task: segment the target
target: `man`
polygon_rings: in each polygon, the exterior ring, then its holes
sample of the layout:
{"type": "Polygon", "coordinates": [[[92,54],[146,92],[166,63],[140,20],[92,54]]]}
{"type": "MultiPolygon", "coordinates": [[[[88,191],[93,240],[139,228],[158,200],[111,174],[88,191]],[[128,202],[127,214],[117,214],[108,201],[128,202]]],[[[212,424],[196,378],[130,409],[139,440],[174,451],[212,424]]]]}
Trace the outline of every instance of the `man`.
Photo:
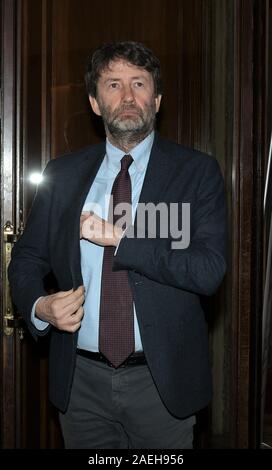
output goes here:
{"type": "Polygon", "coordinates": [[[211,399],[211,384],[206,327],[198,296],[213,294],[221,282],[226,269],[225,254],[226,216],[223,183],[218,165],[212,157],[165,140],[154,132],[155,118],[161,103],[160,62],[147,47],[135,42],[119,42],[105,45],[95,51],[87,66],[86,81],[92,110],[104,120],[107,142],[51,161],[44,172],[44,181],[38,190],[25,232],[14,248],[9,272],[14,301],[23,314],[34,337],[51,333],[50,364],[50,398],[59,411],[66,448],[192,448],[194,413],[206,406],[211,399]],[[59,284],[59,292],[48,296],[43,285],[43,277],[52,270],[59,284]],[[176,229],[182,222],[182,231],[176,229]]]}

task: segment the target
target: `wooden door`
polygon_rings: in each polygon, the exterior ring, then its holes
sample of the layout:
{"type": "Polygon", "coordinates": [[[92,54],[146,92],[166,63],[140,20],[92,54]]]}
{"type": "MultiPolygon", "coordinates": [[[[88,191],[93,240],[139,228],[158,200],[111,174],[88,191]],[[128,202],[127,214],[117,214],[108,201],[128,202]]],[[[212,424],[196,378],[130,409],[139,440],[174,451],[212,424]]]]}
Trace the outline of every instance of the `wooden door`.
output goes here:
{"type": "Polygon", "coordinates": [[[20,409],[20,394],[16,386],[20,381],[20,341],[18,333],[12,326],[13,315],[10,296],[7,287],[7,268],[15,232],[14,215],[14,204],[16,197],[15,173],[16,149],[16,125],[15,118],[16,88],[15,65],[15,7],[14,2],[1,1],[1,13],[3,20],[1,34],[1,52],[5,51],[1,57],[1,88],[2,92],[1,109],[1,234],[0,238],[1,244],[1,357],[1,447],[14,447],[18,442],[20,431],[18,415],[18,409],[20,409]]]}
{"type": "MultiPolygon", "coordinates": [[[[41,129],[40,122],[35,123],[35,118],[39,112],[31,100],[37,98],[34,93],[30,99],[26,86],[28,69],[33,71],[33,64],[26,60],[27,53],[21,40],[25,32],[26,13],[23,2],[12,0],[2,0],[1,5],[1,168],[1,318],[1,378],[0,382],[1,430],[1,448],[26,448],[59,447],[63,444],[56,421],[56,412],[48,404],[47,383],[47,342],[43,342],[37,347],[22,324],[19,313],[13,309],[7,281],[7,268],[12,247],[24,227],[24,219],[27,214],[36,189],[29,181],[30,172],[41,169],[41,153],[39,145],[41,129]],[[33,123],[27,130],[22,127],[25,122],[33,123]],[[32,133],[31,141],[26,138],[28,132],[32,133]],[[31,108],[32,118],[27,120],[31,108]]],[[[34,72],[33,83],[37,79],[34,72]]],[[[30,49],[34,46],[29,44],[30,49]]]]}

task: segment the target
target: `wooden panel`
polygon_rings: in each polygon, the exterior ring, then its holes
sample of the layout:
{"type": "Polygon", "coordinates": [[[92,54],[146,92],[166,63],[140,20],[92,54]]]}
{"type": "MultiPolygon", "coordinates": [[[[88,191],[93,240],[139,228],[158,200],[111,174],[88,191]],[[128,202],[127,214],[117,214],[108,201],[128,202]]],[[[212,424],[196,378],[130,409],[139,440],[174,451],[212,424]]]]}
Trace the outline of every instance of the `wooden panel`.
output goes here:
{"type": "Polygon", "coordinates": [[[181,19],[179,29],[179,33],[181,37],[181,51],[178,51],[177,57],[179,65],[179,79],[180,83],[179,92],[179,141],[186,145],[195,147],[204,151],[210,151],[210,90],[211,80],[210,69],[212,57],[211,52],[210,36],[211,32],[210,9],[211,5],[210,1],[205,2],[198,0],[193,0],[190,2],[182,2],[181,15],[181,19]]]}
{"type": "Polygon", "coordinates": [[[16,45],[15,26],[16,22],[16,11],[15,2],[4,0],[1,4],[1,13],[3,20],[1,42],[1,157],[1,172],[0,176],[1,194],[1,224],[0,242],[1,246],[0,253],[0,313],[1,317],[0,340],[1,353],[0,358],[0,415],[1,437],[1,447],[12,448],[19,444],[20,432],[20,420],[18,414],[20,396],[16,389],[16,383],[20,378],[20,368],[17,361],[16,346],[20,347],[16,334],[4,335],[4,329],[5,325],[4,318],[7,312],[6,291],[8,287],[6,279],[6,262],[4,252],[5,251],[3,228],[8,220],[15,226],[14,214],[15,198],[15,180],[16,148],[15,144],[16,138],[16,122],[15,118],[16,104],[16,93],[15,57],[16,45]]]}
{"type": "Polygon", "coordinates": [[[232,275],[235,288],[233,292],[232,343],[233,374],[232,379],[233,414],[232,429],[233,445],[240,448],[255,447],[258,443],[259,426],[257,422],[259,411],[258,398],[260,362],[260,316],[262,309],[262,236],[263,222],[262,217],[263,205],[262,201],[263,183],[263,169],[264,157],[267,153],[266,126],[266,69],[267,63],[265,59],[267,27],[266,21],[268,2],[255,2],[251,0],[240,0],[235,3],[235,52],[234,75],[235,90],[234,99],[234,127],[233,168],[234,184],[232,208],[234,220],[233,243],[233,266],[232,275]]]}
{"type": "MultiPolygon", "coordinates": [[[[268,69],[271,64],[271,49],[272,41],[269,46],[268,32],[272,33],[272,21],[269,26],[269,12],[272,19],[272,4],[269,0],[265,0],[255,5],[254,16],[254,69],[253,76],[254,98],[254,115],[253,119],[254,131],[253,147],[254,155],[254,186],[256,203],[253,208],[253,256],[252,283],[254,287],[252,298],[251,340],[250,355],[251,366],[250,371],[250,381],[249,404],[251,416],[249,423],[249,446],[258,447],[261,441],[262,431],[261,427],[262,419],[261,383],[262,379],[262,323],[263,319],[261,314],[263,304],[265,261],[264,255],[266,246],[264,232],[263,200],[265,176],[268,156],[268,123],[270,123],[268,112],[272,102],[268,103],[268,93],[271,89],[271,82],[268,78],[268,69]]],[[[272,398],[272,385],[268,393],[272,398]]],[[[272,446],[272,434],[268,443],[272,446]]]]}
{"type": "Polygon", "coordinates": [[[160,121],[160,129],[166,137],[177,139],[178,135],[178,63],[177,59],[180,45],[178,38],[178,0],[149,0],[148,5],[148,16],[146,0],[139,0],[136,4],[123,0],[95,2],[91,3],[87,0],[81,0],[79,9],[77,0],[60,0],[53,3],[52,63],[52,155],[55,156],[70,149],[74,149],[101,140],[102,128],[98,126],[98,120],[91,114],[83,80],[86,59],[92,50],[104,42],[121,39],[142,41],[153,49],[160,57],[165,74],[163,102],[165,100],[167,106],[162,105],[162,109],[160,121]]]}
{"type": "Polygon", "coordinates": [[[247,421],[248,411],[248,383],[249,363],[250,309],[251,247],[251,214],[252,202],[251,198],[252,192],[252,142],[250,137],[252,133],[252,121],[253,91],[251,85],[241,89],[241,84],[251,76],[252,70],[252,37],[249,33],[252,26],[252,2],[246,7],[241,1],[236,2],[235,23],[235,71],[236,75],[235,92],[234,152],[233,167],[234,178],[233,199],[233,211],[234,223],[237,228],[233,234],[233,253],[234,257],[233,272],[233,281],[237,287],[233,296],[233,312],[232,329],[232,344],[233,374],[232,378],[233,400],[233,413],[237,416],[232,422],[232,446],[247,447],[248,443],[247,421]]]}

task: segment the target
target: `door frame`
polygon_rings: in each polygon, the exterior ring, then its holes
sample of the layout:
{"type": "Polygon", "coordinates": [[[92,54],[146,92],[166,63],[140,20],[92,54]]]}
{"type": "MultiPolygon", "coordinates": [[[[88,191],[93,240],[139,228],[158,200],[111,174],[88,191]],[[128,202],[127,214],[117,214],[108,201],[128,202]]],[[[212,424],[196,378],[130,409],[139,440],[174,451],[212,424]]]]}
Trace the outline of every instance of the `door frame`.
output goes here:
{"type": "Polygon", "coordinates": [[[261,351],[263,288],[263,200],[265,167],[268,154],[267,125],[267,81],[268,21],[269,1],[237,0],[235,4],[234,33],[234,117],[233,140],[233,196],[232,209],[233,213],[232,256],[233,261],[232,276],[233,287],[231,333],[232,337],[231,349],[232,363],[231,404],[231,445],[236,448],[255,448],[260,446],[260,429],[261,351]]]}
{"type": "Polygon", "coordinates": [[[2,62],[1,67],[1,194],[1,281],[1,377],[0,396],[1,418],[1,448],[20,448],[21,432],[21,391],[20,387],[21,381],[21,331],[14,327],[14,314],[10,297],[7,279],[7,266],[12,246],[16,238],[16,234],[20,226],[21,215],[17,209],[21,190],[19,184],[21,171],[20,150],[20,80],[21,52],[20,32],[21,22],[17,20],[20,16],[20,3],[15,0],[2,0],[1,5],[2,20],[1,41],[2,62]],[[8,310],[9,318],[5,318],[8,310]]]}

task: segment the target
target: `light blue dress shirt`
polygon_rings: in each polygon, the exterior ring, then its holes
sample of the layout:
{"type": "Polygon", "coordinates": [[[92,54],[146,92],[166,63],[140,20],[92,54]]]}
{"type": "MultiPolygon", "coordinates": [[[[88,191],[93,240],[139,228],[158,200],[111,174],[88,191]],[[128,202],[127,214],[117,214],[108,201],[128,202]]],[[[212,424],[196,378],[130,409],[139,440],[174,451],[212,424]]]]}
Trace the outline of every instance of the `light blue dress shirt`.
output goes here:
{"type": "MultiPolygon", "coordinates": [[[[85,288],[84,316],[79,330],[78,343],[79,348],[98,352],[99,328],[100,296],[102,267],[104,248],[86,240],[80,240],[81,260],[81,265],[83,280],[85,288]]],[[[107,220],[108,216],[109,200],[113,183],[121,167],[120,162],[124,155],[124,152],[113,146],[107,139],[106,146],[106,154],[90,189],[84,204],[83,211],[88,211],[92,210],[101,217],[107,220]]],[[[132,189],[132,217],[134,218],[143,183],[150,154],[154,139],[154,132],[153,132],[129,152],[134,161],[129,167],[132,189]]],[[[142,345],[134,306],[135,351],[142,351],[142,345]]],[[[39,329],[44,329],[48,324],[37,319],[34,314],[36,302],[33,307],[32,320],[35,326],[39,329]]]]}

